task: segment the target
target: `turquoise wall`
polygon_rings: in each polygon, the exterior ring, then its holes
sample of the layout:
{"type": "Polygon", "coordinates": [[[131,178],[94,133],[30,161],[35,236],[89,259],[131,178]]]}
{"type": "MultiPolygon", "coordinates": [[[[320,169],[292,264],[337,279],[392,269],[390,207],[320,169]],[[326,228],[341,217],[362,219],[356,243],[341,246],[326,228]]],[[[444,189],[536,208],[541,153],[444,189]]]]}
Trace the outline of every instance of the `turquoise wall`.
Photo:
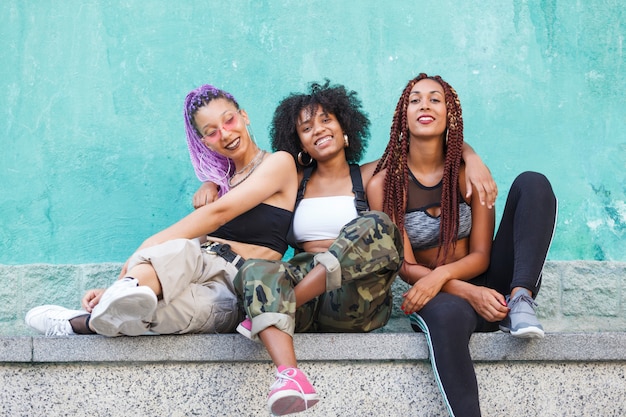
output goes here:
{"type": "Polygon", "coordinates": [[[378,158],[385,146],[394,105],[407,80],[421,71],[440,74],[458,90],[464,109],[466,137],[492,169],[501,190],[497,208],[501,212],[508,186],[517,173],[529,169],[544,172],[552,181],[560,203],[557,233],[548,258],[555,260],[626,260],[623,246],[626,229],[626,68],[624,54],[626,17],[622,0],[561,1],[542,0],[406,2],[289,0],[195,1],[39,1],[5,0],[0,5],[0,237],[0,264],[122,262],[147,237],[191,211],[191,196],[199,184],[189,163],[183,131],[182,102],[188,91],[203,83],[212,83],[233,93],[250,115],[258,142],[268,148],[267,129],[276,103],[289,92],[302,90],[309,81],[329,78],[359,92],[374,125],[367,160],[378,158]]]}

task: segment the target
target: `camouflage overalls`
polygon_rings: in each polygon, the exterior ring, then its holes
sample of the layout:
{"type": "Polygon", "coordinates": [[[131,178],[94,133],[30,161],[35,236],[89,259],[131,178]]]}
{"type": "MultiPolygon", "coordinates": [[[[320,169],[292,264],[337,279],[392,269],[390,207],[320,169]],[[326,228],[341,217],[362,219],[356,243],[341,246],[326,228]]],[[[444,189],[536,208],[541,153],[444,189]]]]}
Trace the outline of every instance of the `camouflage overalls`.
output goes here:
{"type": "Polygon", "coordinates": [[[291,335],[296,332],[367,332],[386,325],[391,313],[392,301],[391,286],[403,260],[403,243],[398,230],[386,214],[376,211],[366,211],[343,227],[337,239],[333,242],[325,256],[332,255],[339,263],[341,278],[333,283],[328,280],[325,293],[296,309],[294,288],[317,263],[315,257],[320,254],[301,252],[287,262],[259,260],[249,260],[242,266],[234,280],[235,288],[247,314],[252,320],[252,338],[258,340],[257,333],[272,325],[291,335]]]}

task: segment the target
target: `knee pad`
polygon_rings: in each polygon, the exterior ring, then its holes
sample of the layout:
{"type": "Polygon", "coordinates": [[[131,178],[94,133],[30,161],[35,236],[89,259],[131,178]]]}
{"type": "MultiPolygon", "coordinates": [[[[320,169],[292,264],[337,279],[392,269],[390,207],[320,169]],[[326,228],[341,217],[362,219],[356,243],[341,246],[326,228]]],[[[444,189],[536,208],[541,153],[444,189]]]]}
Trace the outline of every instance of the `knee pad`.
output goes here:
{"type": "Polygon", "coordinates": [[[314,258],[314,265],[321,264],[325,267],[326,271],[326,291],[334,290],[340,288],[342,283],[341,280],[341,268],[338,259],[333,255],[329,252],[323,252],[315,255],[314,258]]]}

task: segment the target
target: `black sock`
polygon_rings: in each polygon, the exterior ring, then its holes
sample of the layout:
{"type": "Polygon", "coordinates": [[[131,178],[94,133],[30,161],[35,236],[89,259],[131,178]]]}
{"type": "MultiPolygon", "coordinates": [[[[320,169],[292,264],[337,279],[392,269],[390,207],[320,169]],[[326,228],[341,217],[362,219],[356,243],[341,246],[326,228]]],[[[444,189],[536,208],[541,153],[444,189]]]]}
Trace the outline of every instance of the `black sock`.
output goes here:
{"type": "Polygon", "coordinates": [[[73,330],[76,334],[97,334],[89,328],[90,313],[89,314],[81,315],[69,320],[71,326],[73,330]]]}

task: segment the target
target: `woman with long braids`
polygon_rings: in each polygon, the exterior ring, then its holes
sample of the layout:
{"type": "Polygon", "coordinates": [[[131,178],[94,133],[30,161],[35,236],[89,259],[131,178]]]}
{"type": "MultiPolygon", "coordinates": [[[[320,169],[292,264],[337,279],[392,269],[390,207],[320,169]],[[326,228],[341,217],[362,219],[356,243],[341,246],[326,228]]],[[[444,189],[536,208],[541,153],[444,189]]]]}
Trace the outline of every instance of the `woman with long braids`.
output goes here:
{"type": "Polygon", "coordinates": [[[547,178],[538,172],[521,173],[512,184],[499,227],[494,239],[495,213],[480,203],[473,194],[468,199],[465,179],[467,170],[462,160],[463,122],[461,107],[456,91],[439,76],[428,76],[422,73],[407,84],[397,104],[393,119],[388,145],[367,188],[371,209],[382,210],[392,218],[403,235],[405,260],[398,275],[412,287],[406,292],[401,308],[409,317],[413,330],[424,332],[429,346],[431,363],[450,416],[480,416],[477,382],[468,346],[471,333],[502,330],[520,338],[541,338],[545,333],[535,314],[535,298],[539,290],[542,270],[554,232],[558,203],[547,178]]]}
{"type": "MultiPolygon", "coordinates": [[[[293,338],[294,332],[368,332],[385,325],[390,317],[392,304],[391,286],[402,263],[402,241],[397,229],[388,216],[381,212],[369,211],[364,191],[375,167],[374,163],[358,166],[369,139],[369,121],[355,92],[328,81],[324,84],[313,83],[305,94],[293,94],[282,100],[275,111],[270,133],[273,149],[287,151],[298,164],[300,185],[289,236],[291,245],[296,249],[296,255],[288,262],[249,260],[243,265],[234,281],[248,318],[236,329],[248,337],[263,343],[277,368],[275,382],[270,389],[268,405],[272,415],[283,415],[302,411],[316,404],[320,398],[304,373],[297,366],[293,338]]],[[[488,171],[477,158],[477,170],[491,181],[488,171]]],[[[491,184],[480,184],[486,190],[492,190],[491,184]]]]}
{"type": "Polygon", "coordinates": [[[291,220],[298,185],[296,167],[292,157],[286,152],[267,153],[256,145],[248,130],[249,120],[246,112],[229,93],[209,85],[204,85],[188,93],[185,101],[184,114],[188,146],[196,172],[200,172],[219,186],[221,196],[212,203],[204,205],[173,225],[147,239],[127,261],[118,280],[107,289],[88,290],[82,301],[83,310],[70,310],[59,306],[45,305],[31,309],[26,316],[26,324],[47,335],[98,334],[109,336],[127,335],[134,336],[150,332],[159,334],[212,333],[232,332],[243,318],[233,284],[236,273],[246,258],[281,259],[288,247],[286,236],[291,220]]]}

